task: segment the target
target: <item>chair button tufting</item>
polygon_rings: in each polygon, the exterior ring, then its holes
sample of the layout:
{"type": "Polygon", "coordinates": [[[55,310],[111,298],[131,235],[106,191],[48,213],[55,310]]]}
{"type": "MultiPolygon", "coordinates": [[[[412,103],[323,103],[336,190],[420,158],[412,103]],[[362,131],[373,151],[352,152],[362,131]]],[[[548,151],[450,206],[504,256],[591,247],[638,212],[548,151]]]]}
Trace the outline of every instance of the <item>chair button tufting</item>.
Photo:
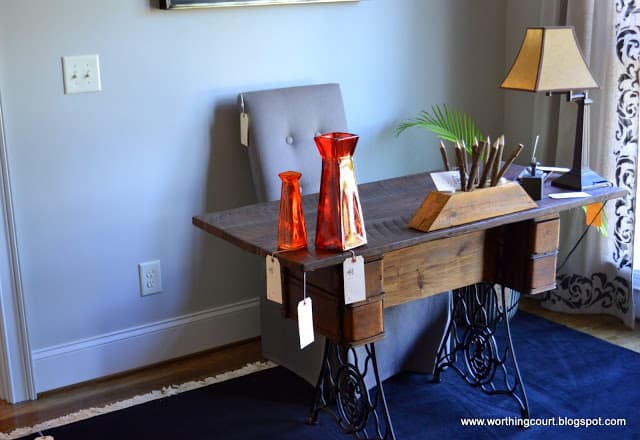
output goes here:
{"type": "Polygon", "coordinates": [[[291,136],[287,136],[285,140],[285,142],[289,145],[293,145],[293,137],[291,136]]]}

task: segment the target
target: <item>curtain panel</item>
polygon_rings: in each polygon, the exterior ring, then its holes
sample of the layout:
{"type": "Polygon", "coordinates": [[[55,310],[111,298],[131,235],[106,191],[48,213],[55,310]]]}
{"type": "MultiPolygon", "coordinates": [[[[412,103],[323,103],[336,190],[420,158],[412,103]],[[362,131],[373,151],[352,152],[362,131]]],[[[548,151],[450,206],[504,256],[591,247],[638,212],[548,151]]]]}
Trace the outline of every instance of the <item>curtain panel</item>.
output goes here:
{"type": "MultiPolygon", "coordinates": [[[[634,327],[635,311],[632,284],[637,156],[638,146],[638,123],[640,48],[640,6],[636,0],[597,1],[593,0],[568,0],[563,6],[564,24],[575,26],[580,45],[599,87],[591,93],[594,101],[591,107],[589,166],[616,185],[629,191],[626,197],[608,202],[605,208],[607,237],[592,228],[564,265],[558,268],[558,289],[545,294],[542,304],[548,309],[571,313],[603,313],[617,316],[629,327],[634,327]]],[[[570,164],[575,131],[576,113],[575,104],[561,103],[550,106],[550,122],[546,134],[556,136],[555,163],[570,164]]],[[[562,217],[560,263],[586,229],[584,212],[575,210],[562,217]]]]}

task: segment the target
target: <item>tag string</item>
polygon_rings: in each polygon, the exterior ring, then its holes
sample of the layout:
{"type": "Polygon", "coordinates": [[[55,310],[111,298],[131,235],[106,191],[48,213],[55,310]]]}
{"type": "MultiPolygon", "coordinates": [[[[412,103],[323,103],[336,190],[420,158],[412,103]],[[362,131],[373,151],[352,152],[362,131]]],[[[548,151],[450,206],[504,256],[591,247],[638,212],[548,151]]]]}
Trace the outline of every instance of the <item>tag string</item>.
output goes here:
{"type": "Polygon", "coordinates": [[[277,256],[275,255],[288,251],[286,250],[278,250],[271,252],[269,255],[272,260],[277,256]]]}
{"type": "Polygon", "coordinates": [[[306,300],[307,296],[307,289],[306,276],[306,272],[303,272],[303,300],[307,301],[306,300]]]}

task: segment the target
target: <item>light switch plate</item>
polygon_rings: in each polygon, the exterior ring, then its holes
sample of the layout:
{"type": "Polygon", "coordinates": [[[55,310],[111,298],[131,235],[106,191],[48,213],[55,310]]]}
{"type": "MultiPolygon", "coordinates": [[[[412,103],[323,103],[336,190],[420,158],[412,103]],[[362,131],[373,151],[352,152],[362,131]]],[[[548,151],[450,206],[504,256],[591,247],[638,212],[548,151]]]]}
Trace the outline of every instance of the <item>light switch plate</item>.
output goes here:
{"type": "Polygon", "coordinates": [[[97,54],[91,55],[69,56],[62,56],[63,77],[64,83],[65,94],[96,92],[101,91],[101,81],[99,63],[99,58],[97,54]]]}

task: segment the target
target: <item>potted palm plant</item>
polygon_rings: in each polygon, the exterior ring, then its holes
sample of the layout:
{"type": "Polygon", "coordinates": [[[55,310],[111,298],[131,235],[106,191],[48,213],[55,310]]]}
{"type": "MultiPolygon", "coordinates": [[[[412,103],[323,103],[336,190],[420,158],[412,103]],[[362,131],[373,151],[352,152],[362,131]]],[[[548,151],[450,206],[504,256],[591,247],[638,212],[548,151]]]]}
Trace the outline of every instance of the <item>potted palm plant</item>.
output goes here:
{"type": "Polygon", "coordinates": [[[475,139],[481,140],[485,138],[482,133],[478,128],[474,120],[469,116],[462,112],[444,105],[432,105],[431,112],[423,111],[415,118],[401,122],[396,128],[395,133],[397,137],[407,129],[415,127],[422,127],[432,132],[439,138],[446,141],[454,142],[458,142],[465,145],[468,153],[475,139]]]}

